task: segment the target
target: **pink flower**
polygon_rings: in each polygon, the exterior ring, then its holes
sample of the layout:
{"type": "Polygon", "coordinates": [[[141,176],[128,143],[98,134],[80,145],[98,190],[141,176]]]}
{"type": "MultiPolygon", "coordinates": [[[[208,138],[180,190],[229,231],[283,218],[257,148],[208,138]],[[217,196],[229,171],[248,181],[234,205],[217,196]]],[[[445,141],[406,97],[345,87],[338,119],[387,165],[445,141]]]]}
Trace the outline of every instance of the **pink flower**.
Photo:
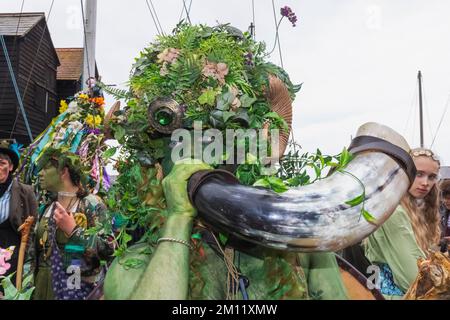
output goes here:
{"type": "Polygon", "coordinates": [[[179,49],[171,48],[167,48],[157,55],[158,61],[158,63],[162,63],[165,62],[170,63],[174,63],[178,57],[180,53],[180,51],[179,49]]]}
{"type": "Polygon", "coordinates": [[[6,249],[4,249],[0,248],[0,275],[3,275],[10,269],[11,265],[5,261],[7,261],[11,259],[15,247],[13,246],[10,247],[6,249]]]}
{"type": "Polygon", "coordinates": [[[216,79],[222,85],[226,84],[225,83],[225,77],[229,72],[228,66],[224,63],[221,62],[216,64],[217,63],[207,61],[202,71],[202,74],[206,77],[211,77],[216,79]]]}

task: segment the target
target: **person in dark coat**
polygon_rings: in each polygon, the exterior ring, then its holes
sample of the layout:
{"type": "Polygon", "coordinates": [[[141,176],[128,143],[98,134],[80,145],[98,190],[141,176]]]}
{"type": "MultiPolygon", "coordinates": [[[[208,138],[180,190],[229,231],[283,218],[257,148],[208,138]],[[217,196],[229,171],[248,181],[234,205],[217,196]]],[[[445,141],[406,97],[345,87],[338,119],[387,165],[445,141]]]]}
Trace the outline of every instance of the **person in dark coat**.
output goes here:
{"type": "MultiPolygon", "coordinates": [[[[7,262],[10,266],[7,270],[3,272],[2,276],[7,276],[17,271],[18,256],[21,239],[21,233],[17,230],[25,221],[28,216],[32,216],[37,217],[37,203],[35,195],[31,186],[23,184],[13,177],[13,173],[17,169],[19,162],[19,153],[17,149],[17,145],[14,140],[0,140],[0,248],[11,250],[13,247],[13,254],[7,262]]],[[[33,234],[32,230],[27,244],[32,243],[33,234]]],[[[11,280],[15,285],[15,273],[11,280]]],[[[3,289],[0,285],[0,293],[3,289]]]]}
{"type": "Polygon", "coordinates": [[[445,252],[448,250],[448,246],[450,243],[450,179],[445,179],[440,182],[439,186],[441,192],[440,197],[440,201],[441,229],[442,231],[441,236],[441,251],[445,252]]]}

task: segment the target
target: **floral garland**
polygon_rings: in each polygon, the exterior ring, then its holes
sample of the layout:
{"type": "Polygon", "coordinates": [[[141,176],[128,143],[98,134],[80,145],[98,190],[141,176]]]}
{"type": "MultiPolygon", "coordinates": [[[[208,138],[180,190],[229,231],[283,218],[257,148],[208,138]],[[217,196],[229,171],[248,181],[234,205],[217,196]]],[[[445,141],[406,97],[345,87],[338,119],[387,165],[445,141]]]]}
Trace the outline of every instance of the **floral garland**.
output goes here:
{"type": "Polygon", "coordinates": [[[105,103],[103,96],[93,96],[91,91],[76,93],[73,98],[67,100],[61,100],[59,109],[60,115],[54,118],[48,128],[38,136],[28,148],[24,151],[24,155],[19,173],[25,182],[30,183],[35,181],[37,174],[37,164],[44,151],[50,148],[66,150],[79,156],[82,168],[89,168],[83,173],[90,178],[88,186],[93,194],[107,191],[111,186],[110,178],[105,168],[108,163],[108,158],[103,156],[107,148],[104,143],[105,137],[103,124],[105,115],[104,107],[105,103]]]}

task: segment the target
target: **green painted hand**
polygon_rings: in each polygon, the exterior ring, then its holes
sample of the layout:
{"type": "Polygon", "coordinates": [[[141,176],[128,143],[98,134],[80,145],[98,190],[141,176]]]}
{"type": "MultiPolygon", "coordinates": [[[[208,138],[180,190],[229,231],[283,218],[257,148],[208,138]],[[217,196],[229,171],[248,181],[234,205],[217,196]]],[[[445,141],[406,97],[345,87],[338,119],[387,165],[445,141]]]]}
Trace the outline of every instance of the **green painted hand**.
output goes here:
{"type": "Polygon", "coordinates": [[[171,215],[182,215],[186,217],[193,218],[196,216],[196,211],[190,202],[187,191],[187,184],[190,177],[196,172],[202,170],[212,170],[212,167],[196,159],[184,159],[175,163],[175,165],[168,176],[162,182],[167,205],[169,211],[171,215]]]}

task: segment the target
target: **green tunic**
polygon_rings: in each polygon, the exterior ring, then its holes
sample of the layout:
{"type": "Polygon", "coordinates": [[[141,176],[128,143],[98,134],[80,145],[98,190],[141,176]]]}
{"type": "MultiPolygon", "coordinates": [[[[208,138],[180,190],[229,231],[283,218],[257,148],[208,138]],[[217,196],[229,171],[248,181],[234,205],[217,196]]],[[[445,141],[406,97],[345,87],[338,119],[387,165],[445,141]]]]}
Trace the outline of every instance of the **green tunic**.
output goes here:
{"type": "MultiPolygon", "coordinates": [[[[82,222],[78,230],[69,238],[59,229],[56,230],[56,242],[65,259],[71,259],[70,255],[65,251],[65,244],[73,244],[80,245],[85,248],[85,252],[82,257],[88,269],[82,271],[81,280],[91,283],[96,282],[101,272],[100,260],[105,260],[112,253],[112,249],[107,240],[101,235],[89,235],[85,233],[85,227],[90,228],[95,227],[98,221],[105,218],[105,207],[99,198],[93,195],[89,195],[79,201],[70,211],[75,215],[75,219],[78,223],[77,215],[85,218],[78,221],[86,221],[84,226],[82,222]]],[[[35,278],[35,290],[33,295],[33,299],[38,300],[53,300],[54,296],[52,284],[50,254],[52,249],[50,247],[50,237],[48,233],[48,228],[49,210],[52,208],[47,208],[36,227],[36,241],[34,254],[36,263],[35,278]]]]}
{"type": "Polygon", "coordinates": [[[366,256],[371,263],[383,263],[388,265],[392,271],[395,284],[405,293],[418,275],[417,259],[426,256],[417,243],[409,217],[404,208],[399,205],[389,219],[375,232],[362,242],[363,244],[366,256]]]}

